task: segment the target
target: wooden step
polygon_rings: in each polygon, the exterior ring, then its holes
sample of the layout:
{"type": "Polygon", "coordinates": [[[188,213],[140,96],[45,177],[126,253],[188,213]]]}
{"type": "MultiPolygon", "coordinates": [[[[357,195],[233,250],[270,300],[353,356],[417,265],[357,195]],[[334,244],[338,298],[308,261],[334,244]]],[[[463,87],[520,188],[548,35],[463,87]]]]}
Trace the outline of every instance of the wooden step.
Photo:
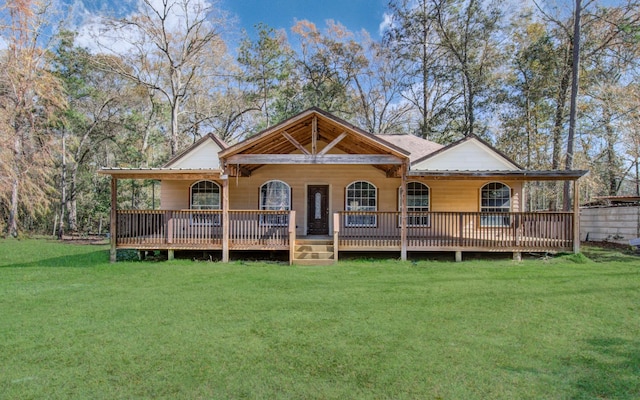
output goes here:
{"type": "Polygon", "coordinates": [[[325,238],[307,238],[303,239],[296,239],[296,241],[292,263],[296,265],[330,265],[334,263],[334,245],[333,240],[325,238]]]}
{"type": "Polygon", "coordinates": [[[296,239],[296,245],[333,245],[333,240],[329,239],[298,239],[300,238],[296,239]]]}
{"type": "Polygon", "coordinates": [[[321,244],[296,244],[295,248],[295,252],[307,252],[324,251],[328,251],[333,252],[333,244],[329,245],[321,244]]]}
{"type": "Polygon", "coordinates": [[[296,252],[294,258],[295,260],[304,259],[332,259],[334,258],[334,254],[333,252],[325,251],[316,251],[312,252],[296,252]]]}

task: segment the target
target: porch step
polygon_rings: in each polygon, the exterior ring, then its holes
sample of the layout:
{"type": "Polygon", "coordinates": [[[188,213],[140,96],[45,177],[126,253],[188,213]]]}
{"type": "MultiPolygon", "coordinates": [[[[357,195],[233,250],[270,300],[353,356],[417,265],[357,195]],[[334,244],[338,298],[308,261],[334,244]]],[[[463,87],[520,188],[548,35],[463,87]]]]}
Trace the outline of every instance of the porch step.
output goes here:
{"type": "Polygon", "coordinates": [[[334,248],[332,240],[322,239],[297,239],[294,251],[294,257],[292,261],[293,265],[330,265],[334,263],[334,248]]]}

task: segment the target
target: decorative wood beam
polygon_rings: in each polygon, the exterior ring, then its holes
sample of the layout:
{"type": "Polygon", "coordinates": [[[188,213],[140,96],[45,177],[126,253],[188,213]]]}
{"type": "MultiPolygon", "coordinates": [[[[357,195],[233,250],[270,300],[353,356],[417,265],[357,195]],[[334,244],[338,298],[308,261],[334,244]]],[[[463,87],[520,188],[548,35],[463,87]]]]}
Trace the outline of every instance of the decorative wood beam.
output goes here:
{"type": "Polygon", "coordinates": [[[316,156],[317,150],[317,136],[318,132],[317,121],[317,116],[314,115],[313,119],[312,120],[312,154],[316,156]]]}
{"type": "Polygon", "coordinates": [[[320,156],[324,155],[330,150],[334,147],[347,136],[347,132],[344,132],[341,134],[328,144],[322,151],[318,152],[318,156],[320,156]]]}
{"type": "Polygon", "coordinates": [[[398,172],[400,168],[400,166],[399,165],[395,165],[389,169],[385,171],[386,173],[387,178],[399,177],[398,176],[398,172]]]}
{"type": "Polygon", "coordinates": [[[228,162],[232,164],[328,164],[357,164],[380,165],[401,165],[403,160],[391,155],[372,155],[332,154],[320,156],[316,155],[282,154],[240,154],[229,157],[228,162]]]}
{"type": "Polygon", "coordinates": [[[285,131],[282,131],[281,133],[283,137],[284,137],[299,150],[304,154],[309,155],[311,155],[310,154],[306,148],[305,148],[296,140],[289,134],[285,131]]]}

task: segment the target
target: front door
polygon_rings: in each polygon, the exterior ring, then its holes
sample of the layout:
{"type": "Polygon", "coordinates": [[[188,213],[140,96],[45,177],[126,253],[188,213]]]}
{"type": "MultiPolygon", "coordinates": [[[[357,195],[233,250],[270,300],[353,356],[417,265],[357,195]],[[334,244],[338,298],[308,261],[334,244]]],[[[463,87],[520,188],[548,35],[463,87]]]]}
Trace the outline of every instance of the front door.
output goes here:
{"type": "Polygon", "coordinates": [[[307,235],[329,235],[329,208],[328,197],[329,187],[326,185],[310,185],[307,189],[307,235]]]}

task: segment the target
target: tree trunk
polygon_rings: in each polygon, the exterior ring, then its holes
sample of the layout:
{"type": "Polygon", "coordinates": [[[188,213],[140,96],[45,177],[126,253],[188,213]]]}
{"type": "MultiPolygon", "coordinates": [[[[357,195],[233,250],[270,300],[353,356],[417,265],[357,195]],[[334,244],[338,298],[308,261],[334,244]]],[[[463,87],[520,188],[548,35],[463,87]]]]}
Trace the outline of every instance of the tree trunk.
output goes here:
{"type": "Polygon", "coordinates": [[[179,99],[175,98],[171,110],[171,132],[170,145],[171,157],[173,157],[177,154],[178,150],[178,135],[179,137],[178,128],[178,124],[179,104],[179,99]]]}
{"type": "MultiPolygon", "coordinates": [[[[573,167],[574,147],[574,142],[577,114],[577,97],[579,86],[578,87],[580,56],[580,27],[581,5],[581,0],[575,0],[574,30],[573,37],[572,60],[571,59],[572,71],[571,93],[570,106],[570,119],[567,143],[567,151],[565,169],[570,171],[573,167]]],[[[565,180],[563,191],[563,207],[565,211],[571,210],[570,182],[565,180]]],[[[579,196],[579,193],[574,193],[573,196],[579,196]]]]}
{"type": "Polygon", "coordinates": [[[562,135],[565,113],[565,107],[571,75],[570,57],[568,58],[565,65],[556,97],[556,109],[553,130],[552,128],[553,136],[552,165],[552,170],[558,170],[560,166],[561,162],[562,135]]]}
{"type": "Polygon", "coordinates": [[[60,212],[58,222],[57,236],[60,241],[63,237],[64,231],[64,222],[66,199],[66,140],[65,135],[63,130],[62,135],[62,161],[61,180],[60,191],[61,195],[60,208],[60,212]]]}
{"type": "Polygon", "coordinates": [[[19,179],[17,176],[13,178],[12,186],[11,203],[10,208],[8,224],[8,235],[14,238],[18,236],[18,199],[19,179]]]}
{"type": "Polygon", "coordinates": [[[22,143],[20,137],[20,132],[18,128],[15,128],[14,155],[13,165],[14,173],[12,185],[12,190],[8,224],[8,233],[10,237],[18,237],[18,217],[19,195],[19,182],[21,174],[20,165],[22,143]]]}

